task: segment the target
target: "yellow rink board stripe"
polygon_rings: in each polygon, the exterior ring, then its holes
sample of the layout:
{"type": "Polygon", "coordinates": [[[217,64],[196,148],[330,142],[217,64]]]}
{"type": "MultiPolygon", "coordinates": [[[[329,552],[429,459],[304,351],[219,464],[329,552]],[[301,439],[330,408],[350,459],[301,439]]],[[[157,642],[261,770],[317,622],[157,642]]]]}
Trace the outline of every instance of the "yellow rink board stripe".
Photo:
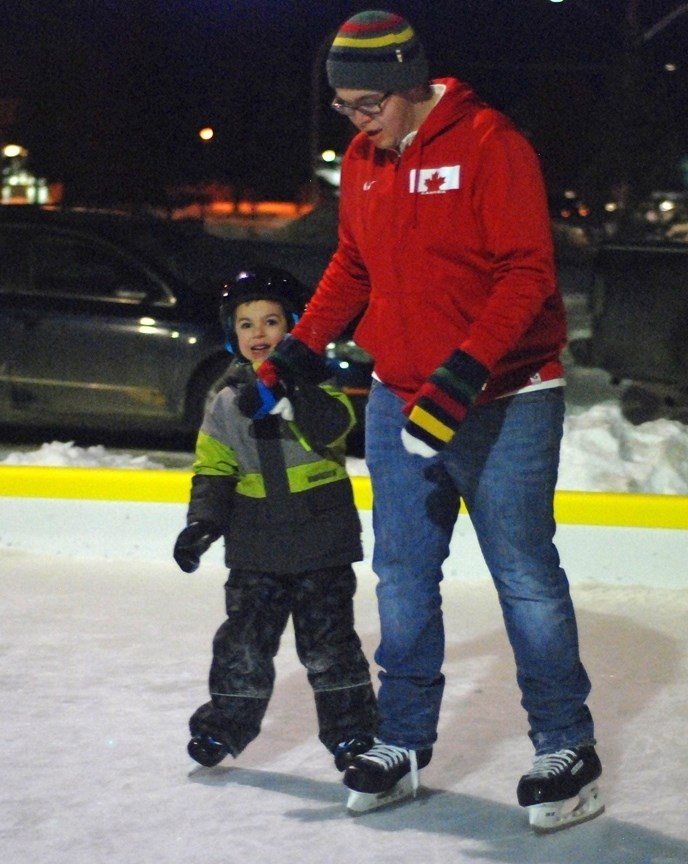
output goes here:
{"type": "MultiPolygon", "coordinates": [[[[191,471],[29,466],[0,466],[0,496],[170,503],[187,503],[192,477],[191,471]]],[[[558,491],[555,497],[555,514],[557,521],[563,524],[600,525],[655,528],[688,529],[688,496],[598,492],[558,491]]],[[[357,508],[368,511],[373,504],[369,477],[356,476],[352,478],[357,508]]]]}

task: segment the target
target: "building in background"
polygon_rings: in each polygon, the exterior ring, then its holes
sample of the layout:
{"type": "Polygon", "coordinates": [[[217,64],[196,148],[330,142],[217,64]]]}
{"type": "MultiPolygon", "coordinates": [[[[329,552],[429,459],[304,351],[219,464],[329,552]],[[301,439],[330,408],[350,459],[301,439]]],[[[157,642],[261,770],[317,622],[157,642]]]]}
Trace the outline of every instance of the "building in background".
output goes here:
{"type": "Polygon", "coordinates": [[[3,204],[44,204],[53,203],[50,189],[45,179],[34,175],[25,167],[28,151],[19,144],[8,143],[2,146],[2,186],[0,199],[3,204]]]}

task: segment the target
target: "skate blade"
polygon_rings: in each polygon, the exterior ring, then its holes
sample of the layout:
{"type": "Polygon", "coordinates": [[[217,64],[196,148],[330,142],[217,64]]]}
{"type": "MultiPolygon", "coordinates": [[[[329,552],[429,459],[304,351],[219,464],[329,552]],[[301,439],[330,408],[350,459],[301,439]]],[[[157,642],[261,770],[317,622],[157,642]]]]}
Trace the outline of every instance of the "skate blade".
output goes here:
{"type": "Polygon", "coordinates": [[[215,765],[213,766],[205,766],[190,758],[187,763],[188,767],[187,776],[191,777],[197,774],[212,774],[215,770],[215,769],[224,767],[227,757],[215,765]]]}
{"type": "Polygon", "coordinates": [[[187,777],[191,777],[197,774],[207,773],[210,769],[198,763],[193,760],[189,760],[187,773],[187,777]]]}
{"type": "Polygon", "coordinates": [[[561,801],[532,805],[527,808],[529,812],[529,823],[536,833],[548,833],[566,828],[579,823],[593,819],[604,811],[604,803],[596,781],[582,788],[577,797],[561,801]]]}
{"type": "Polygon", "coordinates": [[[351,790],[347,801],[347,809],[354,813],[363,813],[415,796],[417,790],[414,789],[412,778],[410,774],[403,777],[389,790],[379,793],[368,793],[351,790]]]}

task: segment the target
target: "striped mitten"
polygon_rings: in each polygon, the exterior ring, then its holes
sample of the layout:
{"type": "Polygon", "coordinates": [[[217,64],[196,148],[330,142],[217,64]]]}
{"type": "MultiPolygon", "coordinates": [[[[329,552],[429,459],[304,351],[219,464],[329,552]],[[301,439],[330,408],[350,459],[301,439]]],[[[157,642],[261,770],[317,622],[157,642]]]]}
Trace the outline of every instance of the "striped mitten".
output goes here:
{"type": "Polygon", "coordinates": [[[408,452],[428,458],[435,455],[452,440],[458,428],[489,377],[488,369],[465,352],[458,349],[437,369],[419,390],[414,400],[404,409],[409,418],[401,434],[403,444],[408,452]]]}

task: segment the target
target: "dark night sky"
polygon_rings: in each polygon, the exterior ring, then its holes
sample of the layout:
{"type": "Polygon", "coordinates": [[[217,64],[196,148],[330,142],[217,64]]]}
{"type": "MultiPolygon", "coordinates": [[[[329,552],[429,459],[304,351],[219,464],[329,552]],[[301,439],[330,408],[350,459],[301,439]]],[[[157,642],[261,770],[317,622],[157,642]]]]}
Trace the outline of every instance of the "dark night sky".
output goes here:
{"type": "MultiPolygon", "coordinates": [[[[308,177],[314,127],[319,147],[342,147],[350,131],[347,123],[324,107],[331,96],[316,60],[341,20],[376,3],[297,0],[26,0],[5,6],[0,29],[0,99],[21,98],[14,124],[4,133],[28,147],[35,173],[105,196],[113,190],[146,189],[213,176],[259,194],[290,198],[308,177]],[[213,125],[217,137],[205,146],[196,135],[202,125],[213,125]],[[324,106],[314,111],[314,96],[324,106]]],[[[633,0],[568,0],[557,5],[544,0],[403,0],[383,5],[410,18],[424,42],[434,75],[453,74],[471,82],[482,96],[512,116],[531,135],[552,184],[571,182],[596,145],[586,136],[592,110],[606,85],[606,69],[620,59],[622,16],[633,0]]],[[[649,42],[646,62],[659,68],[664,61],[684,62],[688,51],[688,15],[683,15],[649,42]]],[[[644,31],[681,4],[675,0],[638,0],[640,24],[644,31]]],[[[686,90],[686,69],[676,72],[670,86],[686,90]]]]}

